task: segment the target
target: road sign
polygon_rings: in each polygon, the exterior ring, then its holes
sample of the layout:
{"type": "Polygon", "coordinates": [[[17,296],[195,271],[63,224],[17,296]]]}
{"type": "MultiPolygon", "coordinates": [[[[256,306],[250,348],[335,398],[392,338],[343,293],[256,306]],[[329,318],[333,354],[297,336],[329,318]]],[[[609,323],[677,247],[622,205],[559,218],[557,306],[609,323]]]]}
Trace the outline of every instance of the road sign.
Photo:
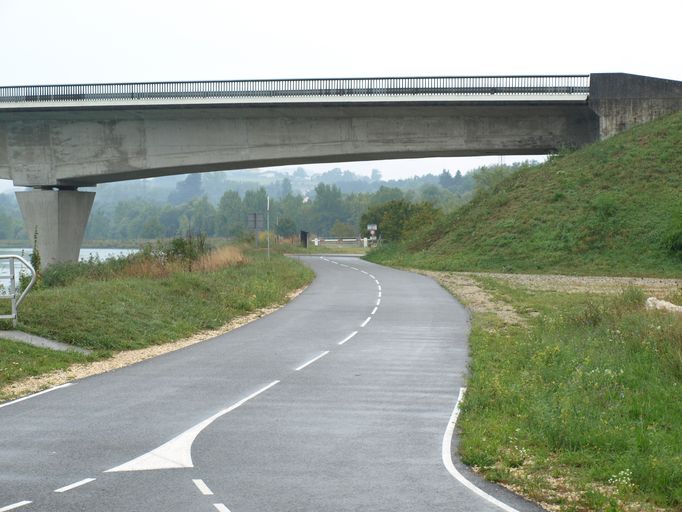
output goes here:
{"type": "MultiPolygon", "coordinates": [[[[367,224],[367,230],[370,231],[376,231],[378,228],[377,224],[367,224]]],[[[373,232],[372,234],[374,234],[373,232]]]]}
{"type": "Polygon", "coordinates": [[[247,215],[247,228],[253,230],[260,231],[264,230],[265,226],[265,216],[261,213],[251,213],[247,215]]]}

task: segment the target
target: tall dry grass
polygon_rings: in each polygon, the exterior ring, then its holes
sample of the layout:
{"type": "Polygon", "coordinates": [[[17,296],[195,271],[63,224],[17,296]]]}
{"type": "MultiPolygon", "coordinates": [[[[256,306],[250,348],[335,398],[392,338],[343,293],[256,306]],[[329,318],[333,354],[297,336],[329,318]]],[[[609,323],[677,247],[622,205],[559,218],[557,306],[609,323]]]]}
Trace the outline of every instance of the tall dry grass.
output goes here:
{"type": "Polygon", "coordinates": [[[214,250],[202,256],[196,261],[190,263],[184,259],[175,259],[171,260],[153,257],[147,257],[134,260],[124,267],[121,271],[121,275],[125,277],[144,278],[159,278],[166,277],[174,273],[192,270],[190,271],[209,272],[219,270],[224,268],[248,263],[248,259],[239,247],[225,246],[214,250]]]}
{"type": "Polygon", "coordinates": [[[231,246],[224,246],[208,253],[199,258],[195,265],[196,270],[201,271],[213,271],[228,267],[242,265],[248,263],[248,259],[239,247],[231,246]]]}

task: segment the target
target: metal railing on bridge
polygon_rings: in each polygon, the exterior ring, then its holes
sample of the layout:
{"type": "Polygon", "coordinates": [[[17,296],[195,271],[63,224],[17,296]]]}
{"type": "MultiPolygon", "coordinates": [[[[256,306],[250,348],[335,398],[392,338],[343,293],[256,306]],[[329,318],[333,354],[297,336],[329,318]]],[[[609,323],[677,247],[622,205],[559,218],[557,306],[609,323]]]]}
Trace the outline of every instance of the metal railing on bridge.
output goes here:
{"type": "Polygon", "coordinates": [[[589,75],[528,75],[524,76],[416,77],[255,80],[172,82],[100,84],[10,86],[0,87],[0,103],[107,101],[135,100],[233,98],[288,98],[393,96],[512,95],[564,95],[587,94],[589,90],[589,75]]]}

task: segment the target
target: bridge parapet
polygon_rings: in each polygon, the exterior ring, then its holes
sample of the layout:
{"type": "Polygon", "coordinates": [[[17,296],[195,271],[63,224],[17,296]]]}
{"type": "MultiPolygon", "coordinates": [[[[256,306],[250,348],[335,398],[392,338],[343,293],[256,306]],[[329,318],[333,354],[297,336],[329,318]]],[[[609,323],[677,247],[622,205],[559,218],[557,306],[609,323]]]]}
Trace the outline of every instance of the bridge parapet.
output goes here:
{"type": "Polygon", "coordinates": [[[261,100],[265,98],[275,101],[292,98],[321,99],[327,98],[344,99],[383,97],[459,96],[463,97],[480,96],[547,96],[586,95],[589,90],[589,75],[526,75],[518,76],[409,77],[258,80],[209,81],[138,83],[63,85],[41,85],[0,87],[0,108],[31,105],[42,106],[47,103],[76,104],[86,102],[134,102],[148,100],[177,100],[246,99],[261,100]]]}

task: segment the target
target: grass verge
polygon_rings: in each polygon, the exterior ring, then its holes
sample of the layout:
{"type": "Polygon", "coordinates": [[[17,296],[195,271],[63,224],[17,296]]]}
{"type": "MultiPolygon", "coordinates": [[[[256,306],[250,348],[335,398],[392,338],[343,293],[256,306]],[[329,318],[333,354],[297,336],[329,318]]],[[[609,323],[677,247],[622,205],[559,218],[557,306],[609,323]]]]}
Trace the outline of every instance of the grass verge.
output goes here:
{"type": "Polygon", "coordinates": [[[3,387],[19,380],[57,370],[63,369],[75,363],[84,363],[95,360],[98,356],[89,356],[76,352],[61,352],[29,345],[8,340],[0,339],[0,401],[5,399],[1,391],[3,387]]]}
{"type": "Polygon", "coordinates": [[[570,511],[597,510],[682,510],[682,316],[644,309],[644,296],[637,288],[627,288],[618,297],[531,291],[491,278],[476,278],[483,289],[498,299],[511,304],[524,317],[524,325],[509,325],[493,314],[475,314],[470,340],[471,354],[470,380],[459,423],[461,431],[460,457],[490,479],[504,484],[553,510],[570,511]]]}
{"type": "MultiPolygon", "coordinates": [[[[236,318],[267,306],[284,303],[289,293],[310,283],[313,272],[294,260],[275,254],[268,260],[265,254],[250,251],[245,258],[233,259],[235,263],[224,266],[217,265],[215,259],[202,260],[198,268],[212,269],[192,272],[178,270],[165,274],[150,269],[145,276],[131,277],[126,272],[134,267],[136,276],[142,271],[138,261],[130,267],[119,271],[98,271],[69,266],[52,287],[44,286],[30,293],[21,307],[18,328],[24,331],[95,351],[89,360],[106,358],[113,352],[147,347],[186,338],[200,331],[216,329],[236,318]]],[[[79,354],[46,351],[4,341],[0,346],[0,367],[15,370],[2,373],[1,386],[23,378],[88,360],[79,354]]]]}

